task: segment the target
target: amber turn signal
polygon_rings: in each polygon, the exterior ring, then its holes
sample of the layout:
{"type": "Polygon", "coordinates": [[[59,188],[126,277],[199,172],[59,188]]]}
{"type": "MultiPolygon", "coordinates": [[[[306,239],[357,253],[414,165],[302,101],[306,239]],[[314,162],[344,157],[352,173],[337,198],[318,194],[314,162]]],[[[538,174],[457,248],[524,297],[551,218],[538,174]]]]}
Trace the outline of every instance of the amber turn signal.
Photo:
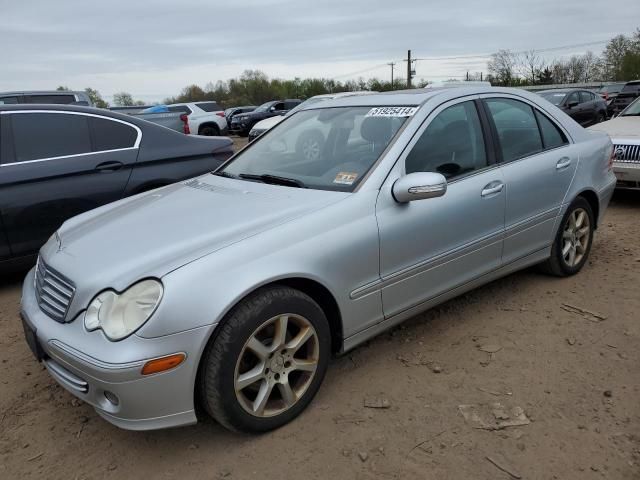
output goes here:
{"type": "Polygon", "coordinates": [[[158,373],[172,369],[178,366],[185,360],[186,356],[184,353],[179,353],[159,358],[148,361],[142,368],[142,375],[148,375],[158,373]]]}

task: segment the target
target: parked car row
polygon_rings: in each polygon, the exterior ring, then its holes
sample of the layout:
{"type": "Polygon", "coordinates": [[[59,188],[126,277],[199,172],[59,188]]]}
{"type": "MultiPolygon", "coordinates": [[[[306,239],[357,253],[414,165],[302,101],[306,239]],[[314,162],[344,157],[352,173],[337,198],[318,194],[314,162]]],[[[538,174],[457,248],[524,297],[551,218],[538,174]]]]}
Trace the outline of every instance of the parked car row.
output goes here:
{"type": "MultiPolygon", "coordinates": [[[[589,132],[541,96],[517,89],[463,86],[344,97],[313,102],[287,117],[215,170],[161,189],[126,198],[79,215],[37,238],[49,237],[24,282],[21,307],[25,337],[34,355],[58,383],[116,426],[140,431],[196,423],[196,410],[233,430],[264,433],[293,420],[309,405],[323,381],[332,352],[345,352],[417,313],[509,273],[537,264],[556,276],[576,275],[586,263],[615,185],[611,141],[603,132],[589,132]],[[296,146],[314,132],[322,134],[322,143],[313,155],[302,155],[296,146]]],[[[12,141],[1,168],[13,174],[9,189],[0,188],[0,201],[9,206],[11,228],[31,201],[40,213],[28,226],[68,203],[61,201],[75,185],[72,173],[80,169],[97,198],[107,201],[104,177],[121,173],[119,198],[133,193],[132,179],[146,175],[143,165],[170,164],[183,176],[185,161],[210,169],[230,154],[230,140],[186,137],[132,117],[73,107],[57,107],[79,124],[62,133],[58,121],[50,134],[38,126],[39,142],[32,142],[36,114],[23,107],[1,107],[0,128],[4,135],[29,122],[30,130],[12,141]],[[86,130],[86,139],[71,151],[63,149],[76,144],[64,135],[86,130]],[[121,132],[121,143],[104,134],[100,121],[121,132]],[[45,179],[29,183],[43,169],[45,179]],[[47,149],[62,149],[51,159],[47,149]],[[52,195],[56,205],[44,205],[52,195]]],[[[257,118],[284,112],[285,102],[270,102],[235,123],[242,132],[257,118]]]]}

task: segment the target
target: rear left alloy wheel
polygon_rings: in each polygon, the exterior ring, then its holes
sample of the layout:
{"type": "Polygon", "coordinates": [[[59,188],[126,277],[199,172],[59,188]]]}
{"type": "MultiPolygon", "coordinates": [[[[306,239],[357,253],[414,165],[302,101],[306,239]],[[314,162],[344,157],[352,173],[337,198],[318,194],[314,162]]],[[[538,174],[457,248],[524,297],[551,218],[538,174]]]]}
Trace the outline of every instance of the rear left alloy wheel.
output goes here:
{"type": "Polygon", "coordinates": [[[580,271],[586,262],[593,242],[595,221],[591,206],[584,198],[578,197],[570,206],[564,216],[552,247],[550,258],[543,264],[543,268],[549,273],[559,276],[567,276],[572,275],[580,271]]]}
{"type": "Polygon", "coordinates": [[[325,374],[330,353],[330,334],[326,318],[321,308],[307,295],[290,287],[276,286],[258,290],[232,310],[225,320],[218,334],[206,349],[201,366],[201,398],[206,410],[220,423],[229,429],[247,432],[262,432],[277,428],[290,421],[302,412],[317,392],[325,374]]]}

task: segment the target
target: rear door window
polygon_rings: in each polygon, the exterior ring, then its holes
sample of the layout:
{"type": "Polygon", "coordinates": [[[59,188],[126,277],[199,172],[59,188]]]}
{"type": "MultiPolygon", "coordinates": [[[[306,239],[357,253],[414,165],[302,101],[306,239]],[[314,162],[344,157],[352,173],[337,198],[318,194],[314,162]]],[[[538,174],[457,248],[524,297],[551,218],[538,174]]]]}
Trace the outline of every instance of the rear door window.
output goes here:
{"type": "Polygon", "coordinates": [[[532,155],[543,150],[543,144],[533,108],[524,102],[503,98],[490,98],[485,101],[496,128],[501,149],[503,162],[508,162],[532,155]]]}
{"type": "Polygon", "coordinates": [[[53,113],[15,113],[10,115],[12,127],[15,161],[20,162],[88,153],[92,151],[88,117],[84,115],[53,113]]]}
{"type": "Polygon", "coordinates": [[[127,124],[103,118],[95,117],[89,117],[93,138],[93,151],[104,151],[134,147],[138,136],[137,130],[127,124]]]}

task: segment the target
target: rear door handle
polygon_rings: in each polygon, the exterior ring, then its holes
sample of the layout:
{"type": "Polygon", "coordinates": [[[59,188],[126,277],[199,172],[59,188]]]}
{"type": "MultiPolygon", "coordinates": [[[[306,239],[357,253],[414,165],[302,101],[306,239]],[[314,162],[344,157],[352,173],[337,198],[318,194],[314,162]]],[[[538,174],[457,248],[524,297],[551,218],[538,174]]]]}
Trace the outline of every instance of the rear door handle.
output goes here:
{"type": "Polygon", "coordinates": [[[572,161],[571,158],[567,157],[563,157],[557,161],[556,168],[557,170],[561,170],[566,168],[570,166],[572,161]]]}
{"type": "Polygon", "coordinates": [[[119,170],[123,166],[123,162],[111,161],[107,161],[109,162],[105,162],[98,164],[95,168],[95,170],[106,172],[110,172],[119,170]]]}
{"type": "Polygon", "coordinates": [[[505,184],[499,181],[495,181],[486,185],[483,189],[480,196],[485,197],[490,196],[499,193],[503,190],[505,184]]]}

